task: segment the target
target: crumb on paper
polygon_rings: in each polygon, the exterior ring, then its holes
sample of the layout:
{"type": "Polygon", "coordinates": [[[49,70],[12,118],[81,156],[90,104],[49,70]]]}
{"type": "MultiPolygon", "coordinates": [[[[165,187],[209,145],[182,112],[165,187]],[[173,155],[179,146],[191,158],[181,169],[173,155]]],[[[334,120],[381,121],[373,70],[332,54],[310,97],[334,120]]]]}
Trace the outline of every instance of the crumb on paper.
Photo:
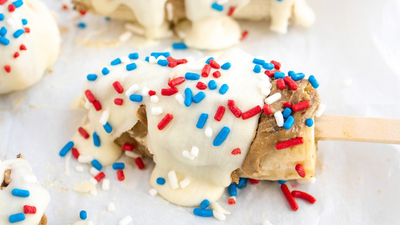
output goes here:
{"type": "Polygon", "coordinates": [[[15,107],[16,107],[22,103],[24,99],[22,98],[18,98],[17,101],[12,105],[15,107]]]}
{"type": "Polygon", "coordinates": [[[57,190],[56,193],[58,194],[62,192],[66,192],[69,191],[69,188],[61,188],[57,190]]]}
{"type": "Polygon", "coordinates": [[[381,190],[378,190],[377,193],[380,194],[381,192],[381,190]]]}

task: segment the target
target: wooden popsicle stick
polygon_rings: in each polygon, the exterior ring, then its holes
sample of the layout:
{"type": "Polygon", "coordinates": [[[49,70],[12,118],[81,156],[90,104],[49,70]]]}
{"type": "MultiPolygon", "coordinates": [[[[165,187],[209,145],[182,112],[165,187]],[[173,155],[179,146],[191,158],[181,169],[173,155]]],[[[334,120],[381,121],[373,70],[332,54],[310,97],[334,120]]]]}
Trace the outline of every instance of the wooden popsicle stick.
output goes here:
{"type": "Polygon", "coordinates": [[[400,144],[400,119],[389,119],[377,118],[357,117],[345,116],[327,115],[323,115],[320,117],[315,119],[315,139],[318,141],[345,141],[366,142],[377,143],[396,144],[400,144]]]}

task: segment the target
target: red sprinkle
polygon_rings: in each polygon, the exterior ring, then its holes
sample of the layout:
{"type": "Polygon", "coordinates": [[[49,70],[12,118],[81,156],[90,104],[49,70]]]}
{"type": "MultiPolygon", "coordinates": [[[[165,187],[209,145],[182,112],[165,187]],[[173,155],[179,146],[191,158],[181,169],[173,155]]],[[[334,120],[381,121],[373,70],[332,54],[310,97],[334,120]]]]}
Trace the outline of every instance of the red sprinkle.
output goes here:
{"type": "Polygon", "coordinates": [[[290,77],[289,76],[285,76],[284,80],[287,85],[292,89],[290,90],[297,90],[298,86],[296,82],[290,77]]]}
{"type": "Polygon", "coordinates": [[[294,198],[300,198],[305,200],[312,204],[314,204],[316,201],[316,199],[311,195],[307,193],[301,191],[293,190],[295,191],[291,191],[293,192],[291,193],[294,198]]]}
{"type": "Polygon", "coordinates": [[[275,69],[278,70],[281,68],[281,63],[278,62],[274,60],[272,60],[271,63],[274,64],[275,69]]]}
{"type": "Polygon", "coordinates": [[[169,56],[168,58],[167,56],[167,61],[169,62],[168,66],[172,68],[176,67],[178,65],[187,63],[187,60],[185,59],[174,59],[173,57],[169,56]]]}
{"type": "Polygon", "coordinates": [[[242,34],[241,40],[244,40],[248,35],[248,31],[244,31],[242,34]]]}
{"type": "Polygon", "coordinates": [[[296,201],[295,200],[286,184],[282,184],[281,187],[281,189],[287,200],[291,207],[293,211],[297,211],[298,210],[298,206],[296,201]]]}
{"type": "Polygon", "coordinates": [[[228,16],[232,16],[234,12],[236,7],[235,6],[231,6],[233,7],[230,7],[228,14],[228,16]]]}
{"type": "Polygon", "coordinates": [[[292,108],[294,112],[302,110],[308,108],[310,105],[309,101],[304,101],[293,105],[292,108]]]}
{"type": "Polygon", "coordinates": [[[151,90],[148,92],[149,96],[152,96],[156,94],[156,92],[152,90],[151,90]]]}
{"type": "Polygon", "coordinates": [[[24,205],[24,214],[36,214],[36,207],[34,206],[24,205]]]}
{"type": "Polygon", "coordinates": [[[80,155],[79,151],[75,148],[72,148],[72,154],[74,157],[74,158],[78,159],[80,155]]]}
{"type": "Polygon", "coordinates": [[[100,111],[102,108],[101,103],[100,105],[100,101],[99,103],[96,99],[93,103],[93,105],[96,110],[96,111],[100,111]]]}
{"type": "Polygon", "coordinates": [[[197,88],[201,90],[205,90],[207,87],[207,85],[202,82],[198,82],[196,86],[197,88]]]}
{"type": "Polygon", "coordinates": [[[272,71],[270,70],[266,70],[265,73],[267,76],[271,78],[274,77],[274,73],[278,71],[274,70],[272,71]]]}
{"type": "Polygon", "coordinates": [[[80,133],[83,138],[88,139],[90,136],[88,133],[84,128],[80,127],[78,129],[79,134],[80,133]]]}
{"type": "Polygon", "coordinates": [[[173,115],[171,114],[166,114],[164,118],[159,122],[158,126],[157,126],[159,130],[163,130],[169,123],[173,118],[173,115]]]}
{"type": "Polygon", "coordinates": [[[26,46],[22,44],[21,46],[20,44],[20,49],[21,51],[26,50],[27,50],[26,46]]]}
{"type": "Polygon", "coordinates": [[[68,8],[69,7],[65,4],[63,4],[62,7],[63,10],[67,10],[68,8]]]}
{"type": "Polygon", "coordinates": [[[81,10],[79,11],[82,16],[84,16],[87,12],[88,11],[81,10]]]}
{"type": "Polygon", "coordinates": [[[178,91],[178,89],[174,87],[173,88],[163,89],[161,89],[161,95],[166,96],[170,96],[176,94],[178,91]]]}
{"type": "Polygon", "coordinates": [[[301,164],[297,164],[295,167],[296,170],[299,176],[304,178],[306,174],[304,169],[302,165],[301,164]]]}
{"type": "Polygon", "coordinates": [[[133,151],[135,148],[136,147],[132,144],[128,143],[124,143],[122,146],[122,149],[126,151],[133,151]]]}
{"type": "Polygon", "coordinates": [[[283,106],[286,108],[291,108],[292,106],[290,101],[283,103],[283,106]]]}
{"type": "Polygon", "coordinates": [[[141,169],[141,170],[145,168],[145,166],[143,162],[141,157],[137,157],[136,159],[135,157],[135,162],[139,169],[141,169]]]}
{"type": "Polygon", "coordinates": [[[89,89],[85,91],[85,95],[90,103],[92,103],[97,100],[95,98],[94,96],[90,90],[89,89]]]}
{"type": "Polygon", "coordinates": [[[219,71],[215,71],[214,73],[213,71],[213,77],[218,78],[222,75],[221,74],[219,71]]]}
{"type": "Polygon", "coordinates": [[[119,98],[115,98],[117,99],[114,99],[114,104],[118,105],[122,105],[123,103],[123,99],[119,98]]]}
{"type": "Polygon", "coordinates": [[[231,111],[235,116],[235,117],[239,118],[242,114],[242,111],[236,106],[235,105],[235,101],[233,100],[228,100],[228,106],[231,111]]]}
{"type": "Polygon", "coordinates": [[[245,120],[254,116],[260,113],[261,113],[262,110],[260,106],[258,104],[257,106],[247,111],[242,114],[242,119],[245,120]]]}
{"type": "Polygon", "coordinates": [[[266,103],[263,107],[263,110],[266,115],[271,115],[272,113],[272,111],[269,105],[267,104],[266,103]]]}
{"type": "Polygon", "coordinates": [[[287,141],[277,143],[276,146],[277,150],[279,150],[292,147],[298,145],[303,144],[304,142],[303,137],[297,137],[299,138],[295,138],[287,141]]]}
{"type": "Polygon", "coordinates": [[[30,28],[26,27],[27,28],[24,28],[25,33],[30,33],[30,28]]]}
{"type": "Polygon", "coordinates": [[[281,90],[285,89],[286,85],[283,79],[277,79],[276,82],[277,85],[280,90],[281,90]]]}
{"type": "Polygon", "coordinates": [[[201,73],[202,77],[208,77],[211,69],[211,66],[207,64],[203,67],[202,74],[201,73]]]}
{"type": "Polygon", "coordinates": [[[220,121],[221,121],[222,118],[225,112],[225,107],[223,106],[219,106],[219,108],[218,108],[216,113],[214,117],[215,120],[220,121]]]}
{"type": "Polygon", "coordinates": [[[123,170],[117,170],[117,177],[119,181],[123,181],[125,178],[123,170]]]}
{"type": "Polygon", "coordinates": [[[249,181],[251,184],[258,184],[259,182],[259,180],[253,179],[250,178],[249,181]]]}
{"type": "Polygon", "coordinates": [[[0,5],[2,5],[6,2],[8,1],[6,0],[0,0],[0,5]]]}
{"type": "Polygon", "coordinates": [[[228,199],[228,203],[229,205],[233,205],[237,203],[236,202],[234,198],[232,197],[228,199]]]}
{"type": "Polygon", "coordinates": [[[121,82],[115,81],[113,84],[114,89],[120,94],[124,92],[124,90],[121,84],[119,83],[121,82]]]}
{"type": "Polygon", "coordinates": [[[101,172],[95,176],[94,179],[96,179],[99,183],[104,177],[105,179],[105,173],[103,172],[101,172]]]}
{"type": "Polygon", "coordinates": [[[10,12],[14,12],[16,8],[17,7],[13,4],[10,4],[8,7],[8,11],[10,12]]]}
{"type": "Polygon", "coordinates": [[[21,55],[17,52],[16,51],[13,57],[16,58],[17,58],[21,55]]]}
{"type": "Polygon", "coordinates": [[[239,148],[234,149],[231,153],[233,155],[240,155],[241,153],[241,149],[239,148]]]}
{"type": "Polygon", "coordinates": [[[7,65],[5,65],[4,68],[7,73],[10,73],[11,71],[11,66],[7,65]]]}
{"type": "Polygon", "coordinates": [[[174,79],[173,79],[168,82],[168,85],[172,88],[176,86],[177,85],[182,84],[185,80],[185,78],[183,77],[178,77],[174,79]]]}
{"type": "Polygon", "coordinates": [[[177,66],[179,64],[175,61],[171,61],[168,63],[168,67],[169,67],[173,68],[177,66]]]}
{"type": "Polygon", "coordinates": [[[211,59],[209,60],[209,64],[212,68],[216,69],[220,69],[220,65],[213,59],[211,59]]]}

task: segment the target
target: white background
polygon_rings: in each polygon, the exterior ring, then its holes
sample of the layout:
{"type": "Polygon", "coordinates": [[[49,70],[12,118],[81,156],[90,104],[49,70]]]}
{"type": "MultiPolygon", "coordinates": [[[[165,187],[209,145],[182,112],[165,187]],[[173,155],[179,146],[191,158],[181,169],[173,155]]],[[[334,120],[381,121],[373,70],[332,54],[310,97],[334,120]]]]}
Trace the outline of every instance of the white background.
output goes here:
{"type": "MultiPolygon", "coordinates": [[[[70,104],[79,93],[86,75],[105,65],[114,59],[132,52],[138,52],[142,58],[151,52],[166,50],[175,39],[164,40],[149,47],[138,49],[140,38],[136,38],[118,47],[88,47],[82,44],[82,39],[92,32],[104,29],[102,34],[90,37],[89,40],[104,44],[106,40],[116,40],[123,31],[122,23],[115,21],[106,22],[102,17],[86,16],[74,21],[70,19],[72,11],[60,11],[61,1],[48,0],[44,1],[59,15],[59,23],[63,28],[61,53],[59,59],[42,81],[29,89],[0,97],[0,159],[13,158],[21,151],[31,163],[39,180],[50,192],[52,200],[46,211],[50,225],[71,224],[79,220],[79,211],[84,208],[88,213],[88,219],[98,224],[117,224],[126,214],[133,217],[133,224],[223,224],[213,218],[202,218],[194,216],[191,208],[184,208],[169,204],[161,198],[147,195],[150,188],[148,181],[152,165],[148,161],[146,171],[139,171],[134,164],[126,170],[127,179],[123,182],[117,181],[115,172],[110,168],[104,169],[111,182],[111,191],[105,192],[100,189],[96,197],[71,191],[72,185],[90,178],[89,167],[84,165],[85,173],[79,174],[73,169],[78,164],[75,159],[71,159],[71,176],[65,176],[65,160],[58,156],[59,151],[75,132],[85,114],[85,110],[72,110],[70,104]],[[116,213],[107,213],[106,206],[111,200],[116,204],[116,213]],[[86,29],[75,28],[76,21],[84,21],[88,25],[86,29]]],[[[249,31],[249,37],[237,46],[255,56],[263,55],[267,59],[272,59],[282,62],[284,72],[290,70],[316,76],[321,85],[319,89],[324,104],[328,106],[326,114],[400,119],[400,0],[363,1],[359,0],[308,0],[309,5],[316,11],[317,23],[308,30],[292,25],[287,35],[278,35],[268,30],[269,22],[241,22],[242,28],[249,31]],[[348,87],[342,84],[350,79],[353,83],[348,87]]],[[[299,185],[295,188],[305,191],[316,197],[318,201],[313,205],[298,199],[299,210],[293,213],[282,194],[277,182],[261,182],[256,185],[248,184],[247,188],[239,191],[236,206],[227,205],[227,193],[219,201],[223,207],[232,212],[225,224],[260,224],[267,219],[273,224],[399,224],[398,214],[400,206],[400,146],[379,144],[332,142],[319,142],[317,180],[314,185],[299,185]]],[[[177,57],[192,56],[196,58],[214,54],[188,50],[171,51],[177,57]]]]}

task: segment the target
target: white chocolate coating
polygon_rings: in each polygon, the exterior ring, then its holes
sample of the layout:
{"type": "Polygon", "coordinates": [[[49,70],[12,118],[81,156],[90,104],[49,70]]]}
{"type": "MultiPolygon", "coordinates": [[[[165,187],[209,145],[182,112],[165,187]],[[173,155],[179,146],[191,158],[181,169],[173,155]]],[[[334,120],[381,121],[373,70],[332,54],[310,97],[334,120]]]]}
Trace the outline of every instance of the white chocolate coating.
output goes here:
{"type": "Polygon", "coordinates": [[[41,1],[35,0],[24,0],[24,4],[10,13],[7,8],[11,2],[9,1],[0,6],[0,13],[4,15],[5,19],[0,22],[0,28],[4,27],[8,30],[5,36],[10,42],[7,46],[0,44],[0,94],[8,93],[16,90],[20,90],[28,87],[39,81],[44,74],[46,69],[50,67],[55,61],[59,53],[60,37],[58,27],[52,15],[47,7],[41,1]],[[24,33],[18,38],[13,37],[14,31],[25,28],[29,28],[31,33],[24,33]],[[11,67],[11,70],[8,74],[4,68],[7,65],[11,67]],[[25,45],[27,50],[20,50],[21,44],[25,45]],[[22,24],[22,19],[25,19],[29,22],[25,25],[22,24]],[[15,52],[19,52],[19,57],[14,58],[15,52]]]}
{"type": "Polygon", "coordinates": [[[11,169],[11,182],[7,187],[0,191],[0,224],[5,225],[9,224],[9,216],[14,214],[23,213],[23,205],[35,206],[37,210],[35,214],[25,214],[26,219],[24,221],[18,222],[18,225],[38,225],[50,200],[50,196],[47,190],[40,185],[38,181],[30,182],[25,182],[30,180],[28,179],[23,179],[28,176],[34,176],[32,169],[27,160],[19,158],[20,159],[13,159],[2,161],[0,164],[0,182],[3,182],[5,170],[11,169]],[[30,191],[30,196],[26,198],[13,196],[11,193],[13,189],[21,189],[30,191]]]}
{"type": "MultiPolygon", "coordinates": [[[[126,71],[126,63],[115,66],[107,66],[111,73],[102,76],[101,70],[96,73],[98,77],[96,81],[86,81],[82,91],[89,89],[102,106],[102,111],[97,111],[90,105],[88,116],[90,123],[83,127],[92,135],[87,141],[78,132],[72,140],[82,156],[90,154],[104,166],[112,163],[121,155],[121,149],[113,141],[126,131],[131,129],[138,121],[136,113],[141,104],[146,106],[148,125],[147,143],[149,150],[153,153],[156,166],[149,181],[159,194],[171,202],[179,205],[190,206],[199,205],[202,200],[207,199],[211,202],[218,200],[224,190],[231,182],[231,173],[242,165],[258,125],[259,114],[246,120],[236,118],[228,108],[227,102],[230,98],[235,101],[237,106],[244,112],[258,105],[262,107],[264,98],[257,86],[260,80],[253,70],[252,56],[238,49],[232,49],[225,52],[215,60],[221,65],[228,61],[233,66],[227,70],[218,69],[222,75],[217,80],[212,76],[213,68],[208,78],[202,77],[198,80],[188,80],[177,86],[179,93],[185,96],[185,88],[191,88],[194,96],[200,91],[196,85],[199,80],[207,84],[211,80],[215,80],[218,86],[216,90],[204,89],[205,98],[197,104],[193,102],[190,107],[183,106],[172,96],[161,96],[160,92],[162,88],[169,88],[167,84],[170,78],[184,77],[190,64],[205,65],[205,60],[191,62],[171,68],[149,63],[143,60],[130,61],[136,63],[137,69],[130,71],[126,71]],[[159,99],[157,103],[152,102],[150,96],[143,96],[142,102],[132,102],[124,93],[118,94],[111,84],[118,80],[126,92],[133,85],[139,85],[139,90],[134,94],[141,94],[143,88],[148,88],[157,92],[159,99]],[[230,132],[225,141],[219,146],[214,146],[213,141],[224,126],[230,128],[230,132]],[[184,188],[172,189],[168,174],[171,170],[175,171],[178,183],[185,179],[190,180],[189,185],[187,180],[180,185],[188,185],[184,188]],[[101,116],[106,109],[110,112],[108,121],[114,130],[109,134],[106,133],[100,121],[101,116]],[[172,120],[162,131],[158,130],[157,125],[168,112],[174,116],[172,120]],[[208,113],[208,119],[203,129],[195,127],[201,113],[208,113]],[[214,119],[217,108],[221,105],[226,107],[225,113],[220,123],[214,119]],[[100,135],[101,147],[93,146],[92,134],[95,130],[100,135]],[[229,85],[229,90],[222,96],[218,90],[223,83],[229,85]],[[163,111],[162,115],[154,115],[150,112],[153,107],[162,107],[163,111]],[[198,155],[192,160],[181,155],[184,150],[191,151],[193,155],[198,155]],[[115,97],[124,99],[123,105],[119,106],[114,104],[115,97]],[[158,177],[163,177],[167,182],[163,185],[159,185],[155,182],[158,177]],[[232,155],[231,151],[239,147],[243,152],[239,155],[232,155]],[[213,130],[211,137],[205,135],[206,126],[213,130]]],[[[188,71],[190,72],[201,73],[201,71],[188,71]]]]}

